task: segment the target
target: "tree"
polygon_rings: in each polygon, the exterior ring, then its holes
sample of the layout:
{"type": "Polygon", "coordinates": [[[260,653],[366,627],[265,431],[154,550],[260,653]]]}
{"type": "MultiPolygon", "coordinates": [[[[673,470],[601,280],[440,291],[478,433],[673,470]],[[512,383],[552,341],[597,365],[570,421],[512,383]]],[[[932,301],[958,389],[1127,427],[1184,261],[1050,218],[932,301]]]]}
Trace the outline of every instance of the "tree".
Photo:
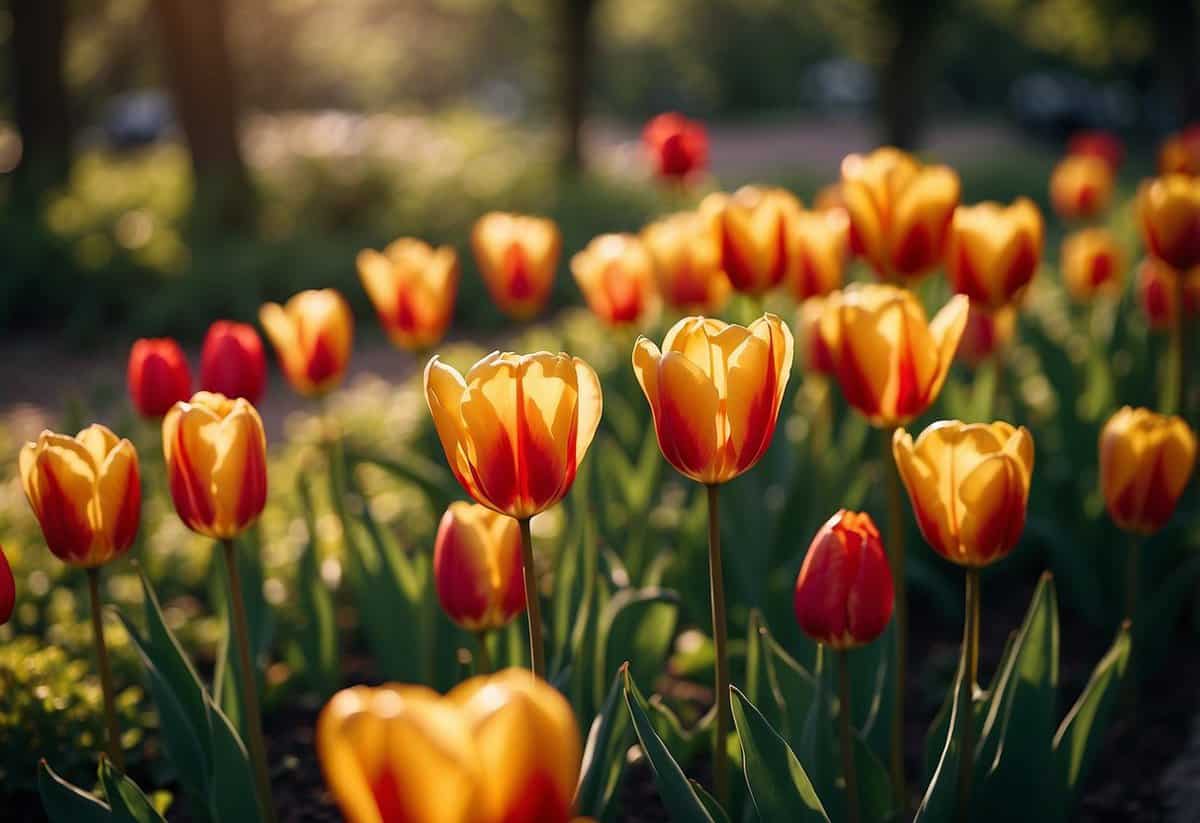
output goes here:
{"type": "Polygon", "coordinates": [[[66,0],[10,0],[9,11],[11,15],[15,118],[23,147],[22,161],[17,170],[18,191],[35,197],[47,187],[63,182],[69,172],[72,136],[67,90],[62,70],[67,19],[66,0]]]}
{"type": "Polygon", "coordinates": [[[879,67],[878,82],[880,113],[884,141],[899,148],[914,149],[918,142],[925,113],[925,98],[928,91],[927,74],[932,43],[938,19],[947,4],[944,0],[879,0],[880,11],[890,26],[891,34],[879,67]]]}
{"type": "Polygon", "coordinates": [[[592,51],[591,24],[597,0],[558,0],[560,7],[561,42],[559,46],[562,59],[561,87],[563,124],[561,165],[569,173],[578,173],[583,167],[582,131],[587,112],[592,51]]]}

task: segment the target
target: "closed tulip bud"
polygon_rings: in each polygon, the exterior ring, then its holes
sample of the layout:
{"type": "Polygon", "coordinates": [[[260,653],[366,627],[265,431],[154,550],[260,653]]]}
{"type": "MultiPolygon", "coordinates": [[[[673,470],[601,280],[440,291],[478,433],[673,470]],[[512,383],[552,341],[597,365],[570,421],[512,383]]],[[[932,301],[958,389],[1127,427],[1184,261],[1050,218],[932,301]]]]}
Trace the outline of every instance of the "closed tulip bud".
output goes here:
{"type": "Polygon", "coordinates": [[[47,546],[55,556],[72,566],[97,567],[121,555],[133,544],[139,526],[141,506],[140,472],[137,451],[129,440],[119,438],[106,427],[94,423],[74,437],[43,431],[36,442],[27,443],[20,452],[19,469],[25,494],[40,524],[47,546]]]}
{"type": "Polygon", "coordinates": [[[581,251],[572,258],[570,265],[576,281],[592,312],[610,326],[621,326],[636,323],[656,313],[659,307],[659,300],[656,292],[654,262],[646,247],[635,234],[606,234],[595,238],[581,251]]]}
{"type": "Polygon", "coordinates": [[[544,306],[552,290],[561,247],[561,237],[557,225],[549,219],[497,212],[491,212],[480,218],[472,228],[471,243],[479,269],[493,300],[500,309],[514,318],[524,320],[536,315],[544,306]]]}
{"type": "Polygon", "coordinates": [[[707,221],[695,212],[680,212],[654,222],[642,229],[641,238],[654,261],[661,297],[673,308],[684,312],[713,313],[720,311],[728,300],[731,290],[730,282],[721,268],[720,249],[716,238],[707,221]]]}
{"type": "Polygon", "coordinates": [[[1016,309],[1010,305],[994,311],[979,307],[972,301],[969,311],[967,323],[957,351],[957,359],[973,369],[978,366],[1009,345],[1015,333],[1016,321],[1016,309]]]}
{"type": "Polygon", "coordinates": [[[877,427],[892,427],[903,424],[922,414],[939,395],[968,320],[969,300],[965,295],[955,295],[930,322],[920,302],[908,290],[884,284],[854,284],[827,297],[819,331],[829,352],[837,379],[847,402],[877,427]]]}
{"type": "Polygon", "coordinates": [[[720,248],[722,269],[735,290],[754,295],[762,294],[784,282],[794,270],[792,255],[792,225],[801,208],[800,200],[784,189],[753,186],[744,186],[731,195],[720,193],[709,194],[700,204],[700,211],[709,222],[720,248]]]}
{"type": "Polygon", "coordinates": [[[800,330],[800,340],[803,353],[804,370],[814,374],[831,375],[834,370],[832,357],[820,333],[820,323],[826,304],[826,299],[822,297],[813,297],[804,301],[800,306],[797,313],[797,324],[800,330]]]}
{"type": "Polygon", "coordinates": [[[839,651],[872,642],[883,632],[892,615],[894,603],[893,580],[877,528],[868,514],[840,510],[821,527],[809,547],[794,587],[794,611],[801,630],[815,641],[839,651]]]}
{"type": "Polygon", "coordinates": [[[1180,132],[1169,136],[1161,146],[1158,160],[1159,174],[1164,175],[1175,174],[1200,175],[1200,125],[1191,125],[1180,132]]]}
{"type": "MultiPolygon", "coordinates": [[[[265,389],[266,375],[266,362],[262,341],[255,329],[248,324],[220,320],[211,324],[204,341],[201,359],[201,389],[235,398],[242,397],[252,404],[258,403],[265,389]]],[[[184,395],[180,400],[187,399],[189,395],[184,395]]]]}
{"type": "Polygon", "coordinates": [[[1172,327],[1176,321],[1179,309],[1177,297],[1178,278],[1183,276],[1183,307],[1186,317],[1200,316],[1200,267],[1181,274],[1160,260],[1151,257],[1144,260],[1138,268],[1137,281],[1137,290],[1140,304],[1149,327],[1156,330],[1164,330],[1172,327]]]}
{"type": "Polygon", "coordinates": [[[751,468],[767,450],[773,436],[784,391],[793,366],[793,337],[787,326],[777,317],[768,313],[748,326],[730,325],[715,319],[696,317],[683,318],[668,331],[661,350],[645,337],[639,338],[633,350],[633,368],[651,408],[660,448],[665,458],[683,475],[708,485],[727,482],[751,468]]]}
{"type": "Polygon", "coordinates": [[[8,622],[14,610],[16,593],[14,576],[4,551],[0,547],[0,627],[8,622]]]}
{"type": "Polygon", "coordinates": [[[185,356],[177,342],[170,338],[145,338],[135,341],[131,349],[128,363],[127,378],[128,389],[135,408],[143,416],[149,418],[160,418],[178,400],[187,398],[191,392],[191,373],[185,356]]]}
{"type": "Polygon", "coordinates": [[[825,211],[804,211],[797,214],[793,220],[792,253],[795,263],[791,284],[794,297],[800,301],[813,297],[822,296],[841,287],[849,246],[849,220],[844,210],[832,209],[825,211]]]}
{"type": "Polygon", "coordinates": [[[1099,294],[1117,295],[1121,292],[1124,276],[1124,255],[1111,232],[1104,228],[1096,227],[1077,231],[1067,236],[1063,241],[1061,249],[1061,267],[1064,284],[1073,298],[1081,302],[1089,301],[1099,294]]]}
{"type": "Polygon", "coordinates": [[[708,139],[704,126],[677,113],[670,112],[658,115],[648,122],[642,131],[642,140],[655,174],[662,178],[679,180],[698,174],[706,168],[708,157],[708,139]]]}
{"type": "Polygon", "coordinates": [[[1068,220],[1081,220],[1095,217],[1106,209],[1111,199],[1114,185],[1113,171],[1104,159],[1091,155],[1068,155],[1059,161],[1052,172],[1050,179],[1050,197],[1054,209],[1059,216],[1068,220]]]}
{"type": "Polygon", "coordinates": [[[971,206],[959,206],[954,212],[947,249],[947,272],[955,292],[967,295],[974,304],[994,310],[1019,300],[1035,273],[1040,261],[1043,243],[1043,221],[1038,208],[1028,198],[1018,198],[1009,207],[990,201],[971,206]]]}
{"type": "Polygon", "coordinates": [[[459,281],[459,267],[456,251],[447,245],[435,249],[419,239],[402,238],[392,242],[382,253],[366,249],[357,256],[357,267],[360,279],[377,313],[380,323],[394,345],[407,350],[425,350],[442,340],[452,318],[459,281]]]}
{"type": "Polygon", "coordinates": [[[167,465],[169,486],[176,511],[184,524],[197,533],[217,539],[232,539],[247,529],[257,520],[265,505],[267,488],[265,432],[258,411],[243,398],[231,399],[216,393],[199,392],[188,401],[176,404],[164,418],[162,432],[164,457],[167,465]]]}
{"type": "Polygon", "coordinates": [[[1149,253],[1180,271],[1200,265],[1200,178],[1176,174],[1162,177],[1143,183],[1137,194],[1137,211],[1143,240],[1149,253]]]}
{"type": "Polygon", "coordinates": [[[1097,157],[1105,162],[1114,173],[1118,170],[1123,161],[1125,153],[1124,146],[1120,138],[1110,132],[1102,130],[1083,130],[1073,134],[1068,142],[1067,149],[1068,155],[1084,155],[1097,157]]]}
{"type": "Polygon", "coordinates": [[[451,620],[469,632],[502,628],[525,608],[525,600],[520,531],[516,520],[480,505],[458,501],[450,504],[443,516],[436,536],[433,561],[434,580],[442,608],[451,620]]]}
{"type": "Polygon", "coordinates": [[[1146,409],[1126,406],[1114,414],[1106,423],[1100,435],[1099,455],[1101,488],[1110,517],[1121,529],[1142,534],[1151,534],[1166,526],[1188,482],[1195,463],[1197,448],[1196,437],[1185,421],[1178,417],[1161,415],[1146,409]]]}
{"type": "Polygon", "coordinates": [[[467,493],[484,506],[515,518],[528,518],[560,501],[570,488],[597,428],[602,408],[601,388],[595,371],[581,359],[544,352],[526,355],[494,352],[476,363],[464,376],[435,357],[430,360],[424,372],[425,395],[450,468],[467,493]]]}
{"type": "Polygon", "coordinates": [[[958,421],[941,421],[928,427],[915,441],[901,428],[893,436],[893,453],[899,473],[908,492],[920,530],[933,551],[959,565],[978,568],[1004,558],[1015,548],[1024,526],[1034,458],[1033,438],[1024,427],[1016,428],[1007,423],[965,424],[958,421]]]}
{"type": "Polygon", "coordinates": [[[941,165],[922,166],[910,154],[885,146],[865,155],[851,154],[842,161],[842,194],[851,222],[851,246],[854,252],[868,261],[880,278],[887,280],[916,280],[929,273],[943,261],[949,225],[960,195],[960,178],[950,167],[941,165]]]}
{"type": "Polygon", "coordinates": [[[295,295],[286,304],[268,303],[260,308],[260,321],[275,349],[286,378],[297,392],[310,396],[323,394],[340,384],[347,367],[353,342],[353,317],[349,306],[340,293],[332,289],[305,290],[295,295]]]}

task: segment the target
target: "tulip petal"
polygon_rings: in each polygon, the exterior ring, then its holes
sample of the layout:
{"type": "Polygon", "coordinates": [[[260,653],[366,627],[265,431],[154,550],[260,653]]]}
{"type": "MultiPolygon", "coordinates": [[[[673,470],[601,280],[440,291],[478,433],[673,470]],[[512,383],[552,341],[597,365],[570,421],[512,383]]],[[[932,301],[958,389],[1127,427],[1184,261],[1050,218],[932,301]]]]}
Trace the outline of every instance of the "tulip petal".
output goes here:
{"type": "Polygon", "coordinates": [[[573,358],[576,374],[577,396],[577,412],[575,454],[576,465],[581,463],[593,439],[601,418],[603,402],[600,382],[594,369],[584,361],[578,358],[573,358]]]}
{"type": "Polygon", "coordinates": [[[115,444],[101,465],[97,479],[95,495],[99,512],[97,530],[108,536],[111,552],[105,561],[132,544],[138,530],[141,506],[141,493],[140,474],[137,453],[130,440],[122,440],[115,444]]]}
{"type": "Polygon", "coordinates": [[[93,504],[95,472],[90,453],[71,437],[43,434],[39,442],[40,449],[32,466],[31,479],[36,494],[30,496],[31,503],[37,499],[36,512],[47,544],[53,554],[70,562],[85,562],[88,558],[98,533],[93,504]]]}
{"type": "Polygon", "coordinates": [[[474,498],[478,499],[480,493],[472,475],[467,450],[469,446],[463,426],[461,412],[462,398],[467,386],[458,371],[442,362],[435,355],[427,364],[424,376],[425,396],[448,463],[460,485],[474,498]]]}
{"type": "Polygon", "coordinates": [[[522,358],[517,373],[517,388],[520,411],[516,428],[518,468],[522,495],[534,511],[540,511],[560,499],[573,480],[577,464],[575,451],[578,399],[575,362],[567,357],[538,354],[522,358]]]}
{"type": "Polygon", "coordinates": [[[977,462],[960,481],[957,495],[960,506],[960,546],[966,561],[973,565],[983,565],[1012,548],[1024,527],[1025,508],[1016,461],[1004,454],[993,454],[977,462]]]}
{"type": "Polygon", "coordinates": [[[660,415],[657,420],[660,443],[667,458],[684,474],[702,482],[718,482],[718,459],[720,443],[717,425],[720,413],[719,397],[713,384],[701,369],[685,356],[673,351],[662,355],[658,370],[660,415]]]}
{"type": "Polygon", "coordinates": [[[919,527],[926,541],[935,552],[949,558],[957,555],[958,545],[951,519],[950,503],[940,482],[941,478],[937,469],[924,454],[918,453],[929,431],[922,434],[915,449],[911,436],[901,428],[893,437],[893,454],[899,474],[908,492],[919,527]]]}

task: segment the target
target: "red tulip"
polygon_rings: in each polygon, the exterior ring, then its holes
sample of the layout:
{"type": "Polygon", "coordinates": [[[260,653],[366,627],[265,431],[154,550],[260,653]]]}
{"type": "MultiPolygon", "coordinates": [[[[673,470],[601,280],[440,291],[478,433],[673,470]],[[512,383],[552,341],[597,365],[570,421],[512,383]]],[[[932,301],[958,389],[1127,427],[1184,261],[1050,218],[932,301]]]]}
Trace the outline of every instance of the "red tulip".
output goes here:
{"type": "Polygon", "coordinates": [[[11,617],[15,606],[15,581],[10,566],[2,548],[0,548],[0,625],[6,624],[11,617]]]}
{"type": "Polygon", "coordinates": [[[211,325],[205,337],[201,358],[201,390],[222,394],[231,398],[243,397],[254,406],[258,403],[264,391],[266,376],[265,354],[261,339],[252,325],[223,320],[218,320],[211,325]]]}
{"type": "Polygon", "coordinates": [[[642,138],[657,175],[665,179],[682,179],[704,170],[708,157],[708,140],[704,126],[677,113],[672,112],[658,115],[649,121],[643,129],[642,138]]]}
{"type": "Polygon", "coordinates": [[[1125,152],[1123,143],[1115,134],[1102,130],[1083,130],[1072,135],[1068,142],[1067,149],[1067,155],[1086,155],[1100,158],[1115,172],[1121,166],[1125,152]]]}
{"type": "Polygon", "coordinates": [[[177,342],[170,338],[145,338],[135,341],[131,349],[128,364],[127,379],[128,389],[134,405],[142,416],[152,418],[161,417],[178,401],[187,399],[191,394],[191,373],[186,358],[177,342]]]}

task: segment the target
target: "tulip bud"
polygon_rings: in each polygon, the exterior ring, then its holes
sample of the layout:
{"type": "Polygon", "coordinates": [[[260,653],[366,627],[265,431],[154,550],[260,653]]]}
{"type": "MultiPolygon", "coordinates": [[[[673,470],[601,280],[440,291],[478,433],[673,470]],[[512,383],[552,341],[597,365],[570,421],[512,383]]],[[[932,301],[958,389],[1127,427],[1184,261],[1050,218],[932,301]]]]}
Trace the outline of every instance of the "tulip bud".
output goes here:
{"type": "Polygon", "coordinates": [[[670,112],[658,115],[649,121],[643,129],[642,140],[656,175],[664,179],[683,179],[703,171],[707,165],[708,153],[708,140],[704,126],[677,113],[670,112]]]}
{"type": "Polygon", "coordinates": [[[1149,253],[1179,270],[1188,270],[1200,264],[1200,178],[1175,174],[1144,182],[1138,191],[1136,205],[1143,240],[1149,253]]]}
{"type": "Polygon", "coordinates": [[[1113,171],[1104,159],[1090,155],[1068,155],[1058,162],[1050,177],[1050,194],[1052,205],[1060,217],[1069,220],[1081,220],[1095,217],[1106,209],[1111,198],[1114,184],[1113,171]]]}
{"type": "Polygon", "coordinates": [[[1068,141],[1067,150],[1067,155],[1084,155],[1096,157],[1104,161],[1115,174],[1123,162],[1125,152],[1123,143],[1115,134],[1101,130],[1084,130],[1074,133],[1068,141]]]}
{"type": "MultiPolygon", "coordinates": [[[[201,390],[235,397],[242,397],[252,404],[258,403],[265,389],[266,365],[263,343],[252,325],[223,320],[218,320],[211,325],[205,337],[201,359],[201,390]]],[[[183,395],[179,400],[186,400],[191,395],[183,395]]]]}
{"type": "Polygon", "coordinates": [[[843,272],[849,248],[849,220],[843,209],[833,209],[828,211],[799,212],[793,220],[792,255],[796,262],[791,283],[794,296],[799,301],[826,294],[842,286],[843,272]]]}
{"type": "Polygon", "coordinates": [[[14,612],[16,593],[14,577],[9,563],[2,548],[0,548],[0,627],[8,622],[14,612]]]}
{"type": "Polygon", "coordinates": [[[1177,320],[1179,308],[1177,304],[1178,277],[1183,276],[1183,307],[1186,317],[1200,316],[1200,267],[1182,274],[1156,258],[1148,257],[1139,265],[1137,277],[1137,289],[1139,300],[1148,325],[1151,329],[1162,330],[1172,327],[1177,320]]]}
{"type": "Polygon", "coordinates": [[[801,210],[800,200],[784,189],[753,186],[744,186],[731,195],[716,193],[706,196],[700,205],[700,213],[706,217],[719,244],[722,268],[735,290],[758,296],[780,284],[794,272],[791,233],[795,218],[801,210]]]}
{"type": "Polygon", "coordinates": [[[474,632],[501,628],[525,609],[521,537],[517,521],[480,505],[457,501],[449,505],[443,516],[436,536],[433,563],[435,584],[442,607],[450,619],[465,630],[474,632]]]}
{"type": "Polygon", "coordinates": [[[920,302],[906,289],[880,284],[852,284],[846,288],[827,297],[820,325],[821,336],[830,354],[834,372],[847,402],[877,427],[892,427],[906,423],[923,413],[939,395],[968,320],[969,299],[963,295],[955,295],[930,322],[920,302]]]}
{"type": "Polygon", "coordinates": [[[1094,227],[1080,230],[1069,235],[1063,240],[1061,250],[1062,259],[1061,266],[1064,284],[1072,297],[1081,302],[1088,302],[1098,294],[1118,295],[1121,291],[1124,274],[1124,256],[1113,235],[1105,228],[1094,227]]]}
{"type": "Polygon", "coordinates": [[[137,451],[128,439],[120,439],[106,427],[94,423],[74,437],[43,431],[36,442],[27,443],[20,452],[19,469],[25,494],[39,522],[48,547],[55,556],[72,566],[97,567],[121,555],[133,544],[139,526],[141,506],[140,472],[137,451]]]}
{"type": "Polygon", "coordinates": [[[1042,252],[1043,236],[1043,222],[1038,208],[1028,198],[1018,198],[1009,206],[988,202],[956,208],[952,222],[947,251],[947,273],[955,292],[967,295],[974,305],[994,310],[1019,300],[1037,270],[1042,252]]]}
{"type": "Polygon", "coordinates": [[[606,234],[595,238],[581,251],[572,258],[570,265],[576,281],[592,312],[608,325],[619,326],[633,324],[658,311],[659,301],[656,293],[654,263],[648,251],[635,234],[606,234]]]}
{"type": "Polygon", "coordinates": [[[267,488],[265,436],[261,419],[253,406],[241,398],[231,400],[220,394],[199,392],[189,400],[177,403],[164,418],[162,428],[163,450],[172,498],[179,517],[192,531],[217,539],[231,539],[247,529],[257,520],[265,505],[267,488]]]}
{"type": "Polygon", "coordinates": [[[452,318],[459,280],[459,267],[456,251],[447,245],[435,249],[418,239],[402,238],[393,242],[381,253],[366,249],[357,256],[358,272],[364,288],[376,311],[380,322],[393,344],[407,350],[427,349],[441,340],[452,318]]]}
{"type": "Polygon", "coordinates": [[[516,519],[531,517],[562,499],[570,488],[593,437],[601,415],[602,402],[600,384],[594,369],[578,358],[541,352],[528,355],[494,352],[476,363],[465,376],[433,356],[423,373],[426,398],[449,465],[460,484],[477,502],[516,519]]]}
{"type": "Polygon", "coordinates": [[[127,378],[128,389],[134,405],[140,414],[148,418],[159,418],[176,402],[189,396],[191,391],[191,373],[186,359],[178,343],[170,338],[145,338],[135,341],[131,349],[128,363],[127,378]]]}
{"type": "Polygon", "coordinates": [[[893,455],[924,538],[935,552],[958,565],[975,568],[988,565],[1008,555],[1017,544],[1024,526],[1034,458],[1033,438],[1024,427],[1016,428],[1007,423],[965,424],[958,421],[940,421],[927,428],[915,441],[904,429],[897,430],[893,438],[893,455]]]}
{"type": "Polygon", "coordinates": [[[1200,174],[1200,125],[1194,124],[1187,127],[1180,132],[1169,136],[1161,146],[1159,156],[1159,174],[1164,175],[1175,174],[1196,175],[1200,174]]]}
{"type": "Polygon", "coordinates": [[[353,317],[349,306],[339,292],[333,289],[305,290],[295,295],[284,305],[265,303],[260,310],[260,321],[275,349],[286,378],[296,391],[305,395],[320,395],[334,388],[343,378],[351,353],[353,334],[353,317]]]}
{"type": "Polygon", "coordinates": [[[842,162],[842,194],[851,222],[851,246],[854,252],[868,261],[882,280],[915,280],[924,276],[943,261],[949,225],[960,194],[959,176],[948,166],[921,166],[910,154],[885,146],[866,155],[850,154],[842,162]]]}
{"type": "Polygon", "coordinates": [[[1008,345],[1015,334],[1016,312],[1010,305],[994,311],[979,307],[972,301],[969,311],[967,323],[957,351],[957,359],[972,368],[977,367],[1008,345]]]}
{"type": "Polygon", "coordinates": [[[531,318],[543,308],[552,291],[561,245],[561,237],[557,225],[549,219],[498,212],[491,212],[478,219],[472,230],[471,243],[480,272],[496,305],[512,317],[522,320],[531,318]]]}
{"type": "Polygon", "coordinates": [[[801,332],[799,336],[803,352],[803,361],[805,370],[814,374],[829,375],[833,374],[834,368],[832,357],[820,333],[820,322],[826,306],[826,299],[822,297],[811,297],[800,305],[797,315],[797,324],[801,332]]]}
{"type": "Polygon", "coordinates": [[[1106,423],[1100,435],[1099,455],[1101,488],[1111,518],[1122,529],[1142,534],[1151,534],[1163,528],[1169,520],[1188,482],[1196,460],[1197,444],[1195,435],[1184,420],[1178,417],[1161,415],[1146,409],[1126,406],[1114,414],[1106,423]]]}
{"type": "Polygon", "coordinates": [[[877,528],[868,514],[840,510],[821,527],[809,547],[795,584],[794,607],[797,620],[803,632],[817,642],[838,650],[851,648],[874,641],[884,630],[892,615],[894,603],[893,580],[877,528]]]}
{"type": "Polygon", "coordinates": [[[642,229],[641,238],[654,261],[661,296],[671,307],[684,312],[711,313],[720,311],[727,301],[731,290],[730,282],[721,268],[720,249],[707,221],[696,212],[680,212],[654,222],[642,229]]]}
{"type": "Polygon", "coordinates": [[[683,318],[668,331],[661,350],[645,337],[639,338],[633,350],[633,369],[651,408],[660,449],[667,461],[688,478],[710,485],[727,482],[751,468],[767,450],[773,436],[784,391],[793,366],[793,335],[777,316],[768,313],[748,326],[730,325],[715,319],[696,317],[683,318]]]}

